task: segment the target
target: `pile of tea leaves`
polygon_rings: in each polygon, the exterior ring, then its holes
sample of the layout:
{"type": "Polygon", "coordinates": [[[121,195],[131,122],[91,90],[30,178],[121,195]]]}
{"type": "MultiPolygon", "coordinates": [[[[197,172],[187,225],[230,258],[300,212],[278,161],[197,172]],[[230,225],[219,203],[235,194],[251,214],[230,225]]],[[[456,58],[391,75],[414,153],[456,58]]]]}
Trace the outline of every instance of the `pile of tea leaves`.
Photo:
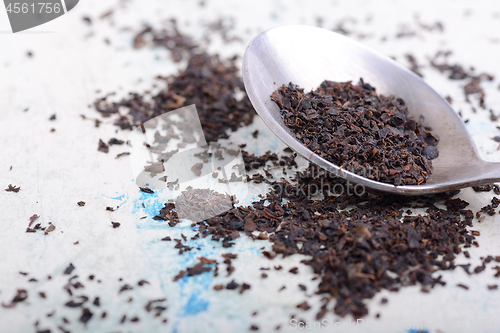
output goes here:
{"type": "MultiPolygon", "coordinates": [[[[174,202],[167,202],[153,219],[165,221],[172,228],[182,228],[180,216],[194,213],[191,226],[195,236],[176,239],[166,235],[161,241],[174,241],[180,255],[199,250],[190,240],[210,237],[210,241],[221,242],[222,247],[230,249],[241,235],[272,242],[272,249],[261,253],[277,263],[276,270],[281,269],[278,258],[298,254],[306,255],[302,263],[310,267],[320,282],[315,293],[324,295],[321,308],[316,317],[320,320],[329,310],[340,316],[362,317],[368,315],[367,301],[383,290],[396,291],[408,285],[421,285],[421,292],[428,292],[437,285],[447,284],[437,272],[456,269],[455,259],[466,248],[479,245],[474,239],[480,233],[469,229],[474,216],[466,201],[455,198],[459,191],[424,197],[409,197],[367,192],[360,196],[345,191],[341,194],[330,192],[339,184],[346,188],[349,184],[311,166],[303,172],[297,171],[296,157],[269,152],[260,156],[243,151],[245,171],[260,172],[245,180],[270,184],[270,190],[249,206],[239,206],[230,196],[207,189],[186,189],[174,202]],[[268,166],[282,168],[283,177],[270,175],[268,166]],[[208,212],[212,217],[218,209],[227,211],[217,216],[200,220],[208,212]],[[313,198],[308,189],[314,188],[323,195],[313,198]],[[292,179],[285,180],[287,174],[296,174],[292,179]],[[416,214],[413,209],[423,209],[422,214],[416,214]]],[[[318,89],[307,94],[300,88],[290,83],[273,93],[272,98],[280,107],[285,123],[307,147],[320,156],[344,168],[376,180],[397,185],[423,184],[432,168],[431,160],[438,155],[437,144],[439,140],[424,123],[424,118],[416,120],[411,117],[403,99],[378,95],[373,87],[361,80],[357,86],[347,82],[324,81],[318,89]]],[[[95,102],[95,107],[104,117],[117,116],[115,124],[125,131],[163,113],[195,103],[207,142],[228,138],[229,131],[251,124],[255,112],[245,93],[234,59],[222,60],[216,55],[197,53],[189,46],[181,50],[190,55],[186,69],[167,79],[168,86],[157,95],[131,94],[130,98],[110,103],[105,97],[95,102]]],[[[196,265],[181,271],[173,280],[201,274],[218,274],[218,259],[200,257],[196,265]]],[[[213,290],[247,290],[251,286],[248,282],[234,280],[226,285],[214,284],[213,290]]],[[[469,271],[469,267],[461,267],[472,275],[481,273],[488,262],[500,262],[500,257],[487,256],[481,265],[469,271]]],[[[229,276],[235,269],[230,262],[238,257],[230,253],[222,256],[229,276]]],[[[480,212],[494,212],[500,202],[495,199],[480,212]]],[[[311,307],[303,301],[296,308],[306,311],[311,307]]],[[[295,267],[290,273],[298,273],[295,267]]],[[[492,290],[498,286],[487,286],[492,290]]]]}
{"type": "MultiPolygon", "coordinates": [[[[240,231],[255,239],[268,239],[273,243],[272,250],[262,252],[267,257],[274,260],[280,253],[284,256],[302,254],[310,257],[302,262],[311,267],[321,280],[317,292],[326,295],[326,300],[317,316],[318,320],[326,314],[330,301],[335,300],[333,311],[340,316],[352,315],[355,319],[369,314],[365,302],[383,289],[397,292],[401,287],[420,284],[423,292],[428,292],[436,285],[445,285],[437,271],[455,269],[454,260],[463,249],[475,245],[475,231],[469,231],[467,227],[472,226],[473,212],[465,207],[469,205],[466,201],[454,197],[459,191],[450,192],[437,195],[413,198],[379,193],[366,193],[362,196],[350,195],[346,192],[341,195],[332,195],[328,190],[340,183],[348,186],[345,181],[320,171],[313,171],[311,165],[306,171],[296,173],[295,181],[270,181],[272,188],[264,198],[247,207],[235,207],[223,214],[197,223],[199,236],[208,237],[229,247],[240,231]],[[323,195],[322,199],[314,200],[302,189],[312,186],[319,188],[323,195]],[[413,208],[425,208],[425,213],[418,215],[411,214],[413,208]]],[[[500,263],[500,256],[490,259],[500,263]]]]}
{"type": "Polygon", "coordinates": [[[239,75],[239,70],[235,65],[236,58],[222,60],[216,55],[210,55],[206,53],[193,53],[190,57],[186,68],[178,74],[167,78],[168,86],[150,98],[147,94],[130,93],[130,97],[117,102],[108,102],[108,96],[95,100],[94,107],[105,117],[118,115],[114,124],[122,129],[131,129],[151,119],[170,111],[195,103],[206,141],[212,142],[222,138],[228,138],[228,131],[236,131],[239,127],[251,124],[255,113],[250,101],[245,93],[239,100],[236,93],[244,91],[243,81],[239,75]]]}
{"type": "Polygon", "coordinates": [[[350,82],[341,82],[323,81],[317,90],[305,94],[303,89],[291,83],[287,86],[283,85],[271,95],[271,99],[278,105],[285,124],[295,135],[295,137],[314,153],[344,169],[377,181],[399,185],[419,185],[425,183],[427,177],[431,172],[432,165],[430,160],[438,156],[437,146],[438,137],[430,132],[430,128],[424,126],[422,116],[418,121],[411,117],[403,100],[392,96],[377,95],[375,89],[361,79],[358,85],[354,85],[350,82]]]}

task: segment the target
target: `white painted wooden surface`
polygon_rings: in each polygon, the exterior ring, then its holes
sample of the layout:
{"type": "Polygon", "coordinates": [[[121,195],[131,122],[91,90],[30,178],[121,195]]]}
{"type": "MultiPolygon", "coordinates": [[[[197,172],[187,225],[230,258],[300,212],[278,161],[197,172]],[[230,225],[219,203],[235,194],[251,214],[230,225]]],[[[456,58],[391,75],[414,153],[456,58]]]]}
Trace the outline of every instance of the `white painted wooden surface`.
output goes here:
{"type": "MultiPolygon", "coordinates": [[[[270,262],[258,253],[270,243],[240,238],[230,252],[238,253],[235,273],[229,278],[207,274],[173,283],[172,278],[182,269],[193,264],[199,254],[220,259],[219,253],[229,251],[207,241],[197,241],[202,252],[179,256],[171,243],[158,241],[165,236],[190,235],[189,223],[174,229],[159,224],[150,218],[161,205],[162,198],[147,199],[135,187],[128,159],[114,159],[115,155],[127,150],[124,146],[112,146],[108,155],[97,152],[97,141],[113,137],[126,138],[124,132],[117,133],[108,119],[97,129],[91,121],[81,120],[81,113],[91,118],[99,116],[88,104],[104,93],[118,91],[117,99],[128,92],[150,89],[157,74],[174,74],[178,67],[164,50],[131,50],[132,33],[122,27],[139,28],[142,22],[157,24],[166,18],[175,17],[184,31],[199,38],[203,33],[203,25],[220,17],[235,18],[236,28],[229,33],[242,37],[242,42],[222,43],[220,36],[214,35],[208,49],[223,55],[242,54],[247,43],[258,33],[273,26],[293,23],[316,24],[320,16],[325,28],[332,28],[346,18],[345,29],[354,32],[351,36],[407,65],[402,55],[412,52],[423,66],[424,79],[440,93],[453,97],[453,108],[462,112],[484,159],[500,160],[499,144],[490,139],[499,133],[486,110],[474,114],[462,95],[463,82],[449,80],[428,66],[427,59],[440,50],[453,50],[452,61],[500,76],[500,4],[496,1],[326,1],[237,1],[207,0],[203,7],[196,1],[114,1],[82,0],[75,9],[57,20],[23,33],[11,34],[5,12],[0,9],[0,187],[5,188],[11,183],[21,186],[19,194],[0,191],[0,302],[9,303],[18,288],[28,289],[29,299],[13,309],[0,308],[0,332],[34,332],[34,322],[40,319],[40,329],[51,328],[54,333],[64,316],[71,320],[67,328],[73,332],[241,332],[256,324],[262,332],[273,331],[276,325],[281,325],[281,331],[296,331],[289,321],[292,314],[308,322],[314,322],[321,297],[312,294],[316,284],[309,268],[300,264],[303,257],[295,256],[270,262]],[[101,296],[102,309],[108,312],[108,319],[93,318],[85,329],[78,321],[80,311],[63,307],[69,296],[61,289],[67,279],[62,273],[69,262],[73,263],[87,294],[101,296]],[[417,12],[424,23],[443,22],[444,33],[419,31],[415,37],[398,39],[394,37],[402,24],[414,27],[417,12]],[[145,315],[143,308],[147,300],[166,296],[168,324],[145,315]],[[39,214],[41,224],[53,223],[58,228],[50,235],[24,233],[32,214],[39,214]],[[249,282],[253,288],[243,295],[231,291],[212,292],[213,284],[226,283],[234,278],[237,282],[249,282]],[[126,282],[135,285],[139,279],[148,279],[152,284],[118,295],[118,288],[126,282]],[[259,268],[283,265],[283,271],[270,271],[268,279],[261,279],[259,268]],[[140,316],[141,322],[118,325],[123,314],[140,316]],[[306,299],[314,307],[306,312],[296,309],[296,305],[306,299]],[[98,16],[110,8],[116,8],[111,19],[99,20],[98,16]],[[83,15],[90,15],[95,23],[90,27],[82,22],[83,15]],[[307,298],[297,287],[299,282],[308,286],[307,298]],[[112,229],[109,221],[122,221],[121,228],[112,229]],[[291,275],[287,270],[297,265],[301,274],[291,275]],[[88,274],[95,274],[101,283],[87,281],[88,274]],[[105,206],[119,206],[114,213],[105,211],[105,206]],[[38,298],[37,291],[46,291],[47,299],[38,298]],[[86,202],[85,208],[75,205],[80,199],[86,202]],[[57,114],[57,121],[48,121],[51,114],[57,114]],[[52,317],[46,317],[54,308],[57,313],[52,317]],[[33,51],[33,58],[26,57],[27,51],[33,51]],[[18,271],[29,272],[28,276],[21,276],[18,271]],[[253,269],[243,269],[250,262],[253,269]],[[145,200],[146,210],[139,206],[145,200]],[[27,282],[33,276],[38,282],[27,282]],[[131,295],[135,301],[126,303],[131,295]],[[287,289],[277,292],[285,284],[287,289]]],[[[418,326],[433,332],[500,332],[500,290],[488,292],[486,285],[500,282],[489,268],[479,276],[468,277],[461,269],[442,273],[447,287],[437,287],[429,294],[422,294],[419,287],[404,288],[398,293],[381,292],[367,304],[371,313],[357,325],[351,325],[351,319],[326,315],[329,326],[318,331],[355,332],[402,332],[418,326]],[[469,285],[468,291],[456,287],[457,282],[469,285]],[[382,296],[390,299],[387,305],[380,306],[382,296]]],[[[481,255],[500,255],[500,218],[496,215],[474,225],[481,232],[479,248],[469,249],[476,266],[481,255]]],[[[252,148],[261,153],[282,147],[258,119],[253,125],[236,133],[233,140],[248,139],[252,148]],[[257,127],[260,132],[259,140],[252,139],[250,135],[257,127]]],[[[499,79],[484,83],[487,107],[500,114],[499,79]]],[[[492,194],[478,194],[467,188],[460,195],[475,211],[489,203],[492,194]]],[[[468,261],[461,255],[459,263],[468,261]]],[[[96,317],[101,313],[92,307],[96,317]]]]}

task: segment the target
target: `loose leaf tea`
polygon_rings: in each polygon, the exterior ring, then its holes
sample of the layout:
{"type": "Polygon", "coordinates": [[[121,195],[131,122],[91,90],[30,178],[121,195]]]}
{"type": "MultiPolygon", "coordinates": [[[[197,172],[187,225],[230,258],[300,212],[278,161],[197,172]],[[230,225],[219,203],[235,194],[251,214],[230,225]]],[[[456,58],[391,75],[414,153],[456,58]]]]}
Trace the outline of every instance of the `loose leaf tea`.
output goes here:
{"type": "MultiPolygon", "coordinates": [[[[220,60],[218,56],[203,53],[192,55],[189,59],[186,69],[168,80],[168,89],[162,90],[149,101],[146,95],[132,94],[130,98],[117,102],[109,103],[106,96],[93,103],[95,107],[105,118],[115,114],[119,116],[114,124],[122,129],[130,129],[166,112],[190,105],[195,104],[198,112],[205,138],[209,142],[222,138],[228,138],[228,131],[236,131],[240,126],[252,124],[255,112],[246,94],[240,99],[235,99],[235,93],[245,91],[242,80],[238,73],[238,69],[235,65],[235,59],[220,60]],[[125,109],[125,115],[120,115],[118,109],[125,109]]],[[[100,141],[99,146],[100,151],[106,152],[110,149],[104,142],[100,141]]]]}
{"type": "MultiPolygon", "coordinates": [[[[435,272],[441,270],[450,270],[456,267],[454,260],[464,247],[469,247],[474,243],[475,235],[466,228],[472,225],[473,211],[465,209],[469,204],[461,199],[453,198],[459,191],[430,196],[413,198],[376,193],[357,196],[348,194],[332,195],[328,190],[339,184],[349,186],[344,180],[316,171],[310,166],[306,171],[297,173],[296,182],[292,183],[285,180],[271,182],[272,190],[262,199],[247,207],[236,207],[218,216],[197,223],[199,236],[222,242],[223,246],[231,246],[232,235],[236,232],[246,233],[251,238],[256,238],[254,231],[269,234],[268,239],[273,243],[272,251],[264,251],[263,255],[272,260],[279,254],[286,256],[298,253],[311,256],[302,263],[310,266],[321,279],[317,293],[326,295],[326,302],[318,314],[319,319],[325,314],[329,302],[335,300],[334,313],[343,316],[350,314],[357,318],[365,316],[368,312],[364,301],[371,298],[382,289],[396,291],[405,286],[419,284],[427,289],[446,284],[435,272]],[[426,214],[405,217],[408,208],[427,207],[426,214]],[[318,200],[311,199],[307,194],[312,187],[322,190],[324,197],[318,200]],[[437,208],[436,203],[442,204],[446,209],[437,208]]],[[[298,269],[294,267],[288,272],[296,273],[298,269]]],[[[493,256],[485,261],[494,261],[493,256]]]]}
{"type": "Polygon", "coordinates": [[[207,218],[219,215],[221,213],[233,208],[234,202],[233,198],[227,194],[222,194],[210,189],[195,189],[189,186],[177,197],[175,205],[177,214],[178,214],[179,218],[186,218],[195,222],[203,220],[207,218]]]}
{"type": "Polygon", "coordinates": [[[271,99],[278,105],[285,124],[306,147],[321,157],[343,168],[373,180],[398,185],[419,185],[425,183],[432,166],[430,160],[438,156],[436,145],[439,138],[432,134],[428,128],[423,125],[423,116],[417,121],[411,117],[403,100],[392,96],[377,95],[375,89],[361,79],[358,85],[354,85],[350,82],[341,82],[323,81],[318,89],[305,94],[303,89],[291,83],[287,86],[283,85],[271,95],[271,99]]]}
{"type": "MultiPolygon", "coordinates": [[[[478,274],[500,276],[500,256],[482,257],[480,265],[456,265],[455,260],[462,250],[467,259],[474,255],[462,249],[478,245],[479,230],[468,230],[475,215],[480,221],[497,212],[500,200],[495,197],[476,214],[469,210],[465,201],[452,198],[458,192],[411,198],[367,192],[360,197],[341,191],[348,188],[345,181],[308,170],[297,174],[296,154],[287,147],[284,155],[276,151],[259,155],[252,149],[242,154],[248,182],[271,186],[271,190],[260,194],[260,199],[247,206],[239,206],[235,197],[208,189],[187,188],[172,202],[165,203],[153,220],[177,229],[170,234],[165,229],[158,237],[159,246],[176,249],[186,260],[196,256],[199,261],[187,264],[167,279],[185,280],[201,274],[219,277],[210,289],[219,291],[224,298],[227,292],[243,293],[252,287],[237,278],[231,281],[226,278],[234,275],[236,267],[245,273],[257,268],[243,255],[225,253],[208,260],[195,252],[214,245],[211,241],[220,242],[223,248],[238,247],[238,252],[246,245],[237,238],[246,237],[271,242],[261,254],[269,260],[269,267],[261,267],[260,281],[269,283],[276,280],[275,271],[291,275],[305,284],[290,283],[285,280],[274,286],[275,292],[301,292],[307,298],[290,304],[296,311],[316,311],[318,320],[327,312],[362,317],[368,313],[367,300],[383,289],[394,291],[409,285],[420,284],[423,292],[430,292],[435,285],[444,285],[438,271],[457,268],[472,276],[478,274]],[[301,253],[306,256],[299,267],[283,267],[282,257],[301,253]],[[306,287],[303,273],[313,269],[320,284],[306,287]],[[310,297],[313,293],[322,295],[321,303],[310,297]],[[409,208],[424,208],[420,216],[409,208]],[[286,182],[285,177],[296,174],[296,179],[286,182]],[[191,218],[191,229],[182,221],[191,218]],[[321,191],[322,197],[311,196],[321,191]]],[[[284,105],[283,112],[294,117],[291,130],[301,134],[308,145],[325,156],[337,154],[347,168],[371,166],[391,183],[408,181],[418,183],[430,172],[430,160],[437,155],[436,139],[421,122],[410,118],[402,101],[397,98],[378,96],[368,84],[328,83],[307,95],[291,86],[273,96],[284,105]],[[325,148],[331,139],[337,145],[325,148]]],[[[164,31],[145,26],[134,38],[134,48],[153,46],[168,49],[175,61],[187,60],[187,67],[170,78],[160,77],[167,85],[158,93],[132,93],[122,101],[100,98],[94,105],[103,117],[113,117],[112,124],[126,131],[168,111],[192,104],[196,104],[206,140],[212,142],[227,137],[233,131],[252,122],[254,111],[247,97],[234,59],[223,59],[214,54],[206,54],[195,40],[182,34],[173,22],[164,31]]],[[[148,281],[123,281],[112,291],[124,297],[121,304],[114,303],[108,291],[111,281],[99,288],[106,271],[90,275],[70,264],[59,273],[65,277],[59,290],[70,295],[53,310],[46,317],[57,318],[58,329],[65,333],[71,321],[80,326],[92,321],[109,320],[126,325],[156,317],[166,324],[167,298],[144,299],[138,293],[148,281]],[[124,311],[121,306],[137,301],[145,313],[124,311]],[[60,316],[60,307],[74,312],[70,320],[60,316]]],[[[440,71],[452,80],[464,80],[462,86],[464,97],[477,96],[480,107],[485,107],[482,83],[493,78],[435,58],[430,67],[419,63],[414,55],[406,55],[413,71],[419,73],[428,68],[440,71]]],[[[195,137],[188,130],[190,125],[180,121],[174,125],[189,135],[179,137],[173,130],[163,140],[175,138],[185,143],[195,143],[195,137]]],[[[28,234],[54,231],[54,224],[42,225],[34,213],[29,219],[28,234]]],[[[165,171],[163,166],[178,150],[163,153],[157,163],[153,160],[146,168],[151,174],[165,171]]],[[[264,137],[261,128],[247,128],[248,142],[238,142],[241,149],[264,137]]],[[[126,145],[118,137],[99,141],[98,150],[107,154],[116,145],[126,145]]],[[[1,305],[11,309],[21,302],[28,307],[27,290],[19,289],[11,302],[1,305]]],[[[169,175],[160,178],[170,190],[178,190],[183,180],[169,175]]],[[[476,186],[475,191],[500,193],[497,185],[476,186]]],[[[40,298],[61,300],[58,294],[37,290],[40,298]]],[[[448,286],[452,292],[467,292],[467,285],[453,283],[448,286]]],[[[206,164],[210,159],[206,152],[194,155],[206,164]]],[[[192,172],[201,176],[202,163],[196,163],[192,172]]],[[[36,332],[53,332],[55,328],[43,330],[36,319],[36,332]]],[[[119,228],[125,221],[108,223],[108,228],[119,228]]],[[[30,282],[38,281],[27,273],[19,272],[30,282]]],[[[496,293],[497,284],[481,286],[496,293]]],[[[145,184],[141,191],[152,194],[154,190],[145,184]]],[[[7,192],[18,192],[20,187],[9,185],[7,192]]],[[[413,32],[402,31],[398,37],[409,37],[413,32]]],[[[96,128],[107,123],[94,118],[96,128]]],[[[233,171],[228,181],[240,179],[233,171]]],[[[219,170],[211,174],[216,179],[223,173],[219,170]]],[[[103,14],[103,18],[114,14],[111,10],[103,14]]],[[[116,158],[131,154],[124,150],[116,158]]],[[[259,326],[251,325],[249,330],[259,330],[259,326]]],[[[498,120],[490,109],[492,121],[498,120]]],[[[108,206],[109,214],[117,208],[108,206]]],[[[382,297],[382,307],[389,301],[382,297]]],[[[257,284],[252,289],[263,288],[257,284]]]]}
{"type": "Polygon", "coordinates": [[[20,187],[15,185],[9,184],[7,189],[5,189],[5,191],[10,192],[18,193],[19,192],[21,188],[20,187]]]}

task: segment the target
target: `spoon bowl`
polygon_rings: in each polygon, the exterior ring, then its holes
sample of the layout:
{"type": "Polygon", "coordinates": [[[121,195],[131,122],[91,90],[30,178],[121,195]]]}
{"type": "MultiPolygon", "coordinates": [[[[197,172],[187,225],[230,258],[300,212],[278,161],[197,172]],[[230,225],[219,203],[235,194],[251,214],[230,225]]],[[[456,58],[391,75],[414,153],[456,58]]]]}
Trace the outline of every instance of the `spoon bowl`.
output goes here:
{"type": "Polygon", "coordinates": [[[293,25],[274,28],[259,34],[247,47],[243,61],[243,79],[248,96],[259,115],[269,128],[288,146],[306,159],[330,172],[351,182],[379,191],[407,195],[418,195],[436,193],[500,181],[500,163],[487,162],[481,159],[464,123],[448,102],[414,73],[391,59],[349,38],[325,29],[309,26],[293,25]],[[270,98],[271,94],[281,86],[291,82],[301,87],[306,92],[316,88],[325,80],[344,82],[349,81],[357,82],[361,78],[374,87],[378,94],[395,96],[403,99],[408,107],[410,114],[417,120],[421,114],[425,118],[424,125],[432,128],[433,133],[438,135],[440,139],[437,146],[439,151],[438,157],[432,160],[432,171],[425,184],[397,186],[372,180],[345,170],[314,153],[301,143],[284,123],[279,108],[270,98]]]}

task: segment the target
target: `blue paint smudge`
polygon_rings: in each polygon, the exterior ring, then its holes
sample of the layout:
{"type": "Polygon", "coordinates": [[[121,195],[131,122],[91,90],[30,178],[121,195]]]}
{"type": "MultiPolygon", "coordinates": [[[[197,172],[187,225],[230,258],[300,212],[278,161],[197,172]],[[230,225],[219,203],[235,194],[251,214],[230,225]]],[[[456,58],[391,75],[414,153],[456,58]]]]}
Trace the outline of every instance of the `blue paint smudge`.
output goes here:
{"type": "MultiPolygon", "coordinates": [[[[168,193],[159,190],[154,193],[147,193],[141,192],[132,200],[132,212],[136,214],[146,215],[150,218],[140,220],[136,219],[136,226],[144,237],[140,247],[147,251],[152,258],[158,258],[154,264],[159,269],[155,270],[161,275],[161,271],[169,271],[174,267],[180,266],[184,269],[192,266],[198,262],[197,257],[201,256],[211,258],[218,255],[223,250],[221,242],[213,242],[205,238],[190,240],[190,234],[194,234],[198,230],[199,226],[191,227],[191,224],[182,222],[174,228],[168,228],[168,221],[157,221],[152,218],[157,215],[164,204],[169,198],[168,193]],[[170,260],[170,264],[165,266],[165,262],[161,259],[163,254],[162,248],[155,245],[160,242],[158,237],[149,237],[149,230],[160,230],[165,231],[170,230],[177,235],[181,233],[187,236],[188,241],[182,243],[192,247],[201,249],[194,251],[190,251],[184,252],[183,256],[170,260]]],[[[178,332],[181,323],[184,317],[192,317],[204,312],[208,311],[210,304],[209,294],[215,278],[213,274],[215,265],[211,265],[213,270],[194,276],[185,276],[177,282],[180,292],[180,306],[176,314],[172,323],[172,332],[178,332]]],[[[248,246],[250,247],[239,248],[236,252],[247,253],[253,253],[260,254],[262,251],[259,246],[248,246]]]]}
{"type": "Polygon", "coordinates": [[[122,201],[124,199],[125,195],[124,193],[123,195],[115,197],[109,197],[112,199],[118,200],[122,201]]]}
{"type": "Polygon", "coordinates": [[[412,329],[408,330],[408,333],[429,333],[429,330],[427,329],[412,329]]]}
{"type": "Polygon", "coordinates": [[[123,195],[121,195],[116,197],[112,197],[104,195],[101,195],[101,196],[112,199],[121,201],[121,202],[115,210],[118,210],[122,205],[128,201],[128,199],[125,199],[124,201],[125,195],[124,193],[123,195]]]}
{"type": "Polygon", "coordinates": [[[183,309],[184,311],[183,316],[189,316],[198,314],[198,313],[206,311],[209,305],[208,301],[200,297],[201,296],[201,292],[197,291],[192,293],[187,303],[184,307],[183,309]]]}
{"type": "Polygon", "coordinates": [[[133,214],[141,210],[145,212],[148,216],[154,216],[158,214],[163,205],[166,200],[160,198],[161,191],[157,191],[154,193],[149,193],[141,192],[141,196],[134,203],[133,214]],[[141,205],[144,204],[144,207],[141,205]]]}
{"type": "MultiPolygon", "coordinates": [[[[157,215],[165,203],[168,199],[160,197],[161,191],[157,191],[154,193],[147,193],[141,192],[141,195],[138,199],[134,201],[134,205],[132,209],[132,213],[143,212],[151,218],[157,215]]],[[[167,222],[161,220],[157,221],[149,219],[147,220],[141,220],[135,225],[140,229],[153,229],[164,228],[167,222]]]]}
{"type": "MultiPolygon", "coordinates": [[[[199,275],[190,277],[185,276],[180,280],[178,281],[182,298],[188,298],[186,304],[182,306],[178,315],[180,317],[193,316],[208,309],[210,302],[202,296],[209,290],[209,289],[214,279],[213,272],[214,265],[208,265],[212,267],[212,271],[206,272],[199,275]]],[[[213,248],[205,246],[201,240],[188,242],[189,246],[199,246],[201,249],[195,253],[191,251],[184,254],[188,256],[183,261],[184,267],[191,266],[196,262],[197,262],[196,257],[201,256],[208,257],[214,254],[213,248]]]]}
{"type": "Polygon", "coordinates": [[[121,195],[116,197],[112,197],[105,195],[101,195],[104,197],[116,200],[124,201],[123,200],[125,196],[125,194],[123,194],[121,195]]]}
{"type": "Polygon", "coordinates": [[[484,121],[478,121],[472,120],[464,124],[466,125],[466,126],[472,134],[481,134],[485,132],[485,131],[489,132],[494,131],[495,127],[490,123],[482,122],[484,121]]]}
{"type": "MultiPolygon", "coordinates": [[[[189,277],[185,276],[177,282],[181,290],[181,299],[187,300],[180,310],[178,317],[193,316],[201,312],[206,311],[210,303],[203,296],[209,289],[214,279],[213,270],[197,276],[189,277]]],[[[140,197],[134,200],[134,204],[132,210],[133,213],[143,212],[151,218],[142,220],[138,220],[136,224],[137,228],[141,230],[148,230],[159,229],[164,230],[168,221],[155,221],[152,218],[157,215],[164,204],[168,200],[163,194],[161,190],[154,193],[145,193],[141,192],[140,197]]],[[[197,251],[186,251],[183,256],[179,258],[182,267],[189,267],[194,265],[197,261],[196,257],[202,256],[207,257],[213,256],[215,252],[212,246],[207,246],[206,240],[201,239],[184,242],[188,246],[199,248],[201,249],[197,251]]],[[[177,225],[174,231],[186,234],[189,238],[189,233],[198,230],[198,225],[196,227],[177,225]]],[[[174,324],[173,332],[177,331],[177,323],[174,324]]]]}

